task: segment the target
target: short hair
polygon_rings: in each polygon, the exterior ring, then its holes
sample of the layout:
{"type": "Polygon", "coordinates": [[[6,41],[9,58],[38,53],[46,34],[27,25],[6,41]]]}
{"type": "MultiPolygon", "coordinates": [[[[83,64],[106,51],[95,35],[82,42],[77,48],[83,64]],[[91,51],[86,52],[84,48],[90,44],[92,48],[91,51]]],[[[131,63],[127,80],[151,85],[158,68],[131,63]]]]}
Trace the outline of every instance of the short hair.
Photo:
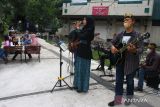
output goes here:
{"type": "Polygon", "coordinates": [[[5,35],[4,38],[5,41],[9,40],[9,36],[5,35]]]}
{"type": "Polygon", "coordinates": [[[157,48],[157,45],[154,43],[150,43],[148,46],[148,48],[153,49],[157,48]]]}

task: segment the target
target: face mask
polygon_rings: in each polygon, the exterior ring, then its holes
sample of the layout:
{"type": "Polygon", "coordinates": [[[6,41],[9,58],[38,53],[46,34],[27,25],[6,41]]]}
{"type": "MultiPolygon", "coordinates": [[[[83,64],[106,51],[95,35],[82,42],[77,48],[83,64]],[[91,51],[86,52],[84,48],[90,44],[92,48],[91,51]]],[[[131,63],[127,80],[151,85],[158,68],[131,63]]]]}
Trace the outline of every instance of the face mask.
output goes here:
{"type": "Polygon", "coordinates": [[[147,53],[151,53],[152,50],[148,48],[147,51],[147,53]]]}
{"type": "Polygon", "coordinates": [[[127,28],[131,27],[130,26],[130,24],[126,23],[124,23],[124,27],[127,28]]]}

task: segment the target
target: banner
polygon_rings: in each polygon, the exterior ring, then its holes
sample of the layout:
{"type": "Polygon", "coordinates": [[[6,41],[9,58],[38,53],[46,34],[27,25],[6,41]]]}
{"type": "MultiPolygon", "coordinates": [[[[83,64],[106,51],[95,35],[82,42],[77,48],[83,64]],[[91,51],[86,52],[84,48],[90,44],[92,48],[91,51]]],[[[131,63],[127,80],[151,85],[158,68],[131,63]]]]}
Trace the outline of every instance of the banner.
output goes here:
{"type": "Polygon", "coordinates": [[[97,16],[107,16],[108,15],[109,7],[105,6],[93,6],[92,9],[92,15],[97,16]]]}

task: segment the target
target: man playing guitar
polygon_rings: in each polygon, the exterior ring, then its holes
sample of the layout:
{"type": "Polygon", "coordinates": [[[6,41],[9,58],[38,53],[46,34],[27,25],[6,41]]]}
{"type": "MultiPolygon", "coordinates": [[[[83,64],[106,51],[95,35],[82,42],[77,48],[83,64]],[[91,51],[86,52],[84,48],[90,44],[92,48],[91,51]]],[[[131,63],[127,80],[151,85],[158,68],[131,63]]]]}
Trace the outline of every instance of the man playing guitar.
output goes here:
{"type": "MultiPolygon", "coordinates": [[[[123,31],[115,36],[112,41],[111,52],[114,54],[118,53],[120,51],[119,44],[123,45],[121,47],[127,46],[126,49],[122,55],[122,59],[118,62],[116,64],[116,78],[115,93],[115,97],[113,101],[107,104],[110,106],[112,106],[122,104],[123,91],[123,87],[124,75],[126,76],[127,87],[126,91],[126,97],[127,99],[131,99],[133,97],[134,93],[133,94],[134,86],[134,77],[136,68],[138,68],[139,64],[139,54],[142,53],[143,49],[143,41],[140,41],[135,44],[132,44],[132,41],[136,38],[140,37],[140,33],[138,33],[135,31],[133,26],[134,26],[135,21],[134,17],[130,14],[126,14],[124,17],[124,21],[123,23],[125,31],[123,31]]],[[[131,103],[129,102],[125,102],[126,105],[128,105],[131,103]]],[[[126,101],[130,101],[132,100],[128,100],[126,101]]]]}

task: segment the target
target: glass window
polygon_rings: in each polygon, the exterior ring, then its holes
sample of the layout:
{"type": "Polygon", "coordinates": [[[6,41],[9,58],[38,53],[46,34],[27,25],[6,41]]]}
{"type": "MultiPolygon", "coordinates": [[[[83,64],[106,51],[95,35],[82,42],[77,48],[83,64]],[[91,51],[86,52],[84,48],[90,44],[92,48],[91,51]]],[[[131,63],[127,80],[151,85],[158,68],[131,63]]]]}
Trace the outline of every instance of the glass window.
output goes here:
{"type": "Polygon", "coordinates": [[[141,0],[119,0],[117,1],[124,2],[128,2],[139,1],[143,1],[141,0]]]}
{"type": "Polygon", "coordinates": [[[130,3],[142,3],[143,0],[118,0],[118,3],[125,3],[123,4],[127,3],[125,4],[130,3]]]}
{"type": "Polygon", "coordinates": [[[87,0],[72,0],[71,5],[87,5],[87,0]]]}
{"type": "Polygon", "coordinates": [[[86,3],[88,1],[86,0],[72,0],[72,3],[86,3]]]}

